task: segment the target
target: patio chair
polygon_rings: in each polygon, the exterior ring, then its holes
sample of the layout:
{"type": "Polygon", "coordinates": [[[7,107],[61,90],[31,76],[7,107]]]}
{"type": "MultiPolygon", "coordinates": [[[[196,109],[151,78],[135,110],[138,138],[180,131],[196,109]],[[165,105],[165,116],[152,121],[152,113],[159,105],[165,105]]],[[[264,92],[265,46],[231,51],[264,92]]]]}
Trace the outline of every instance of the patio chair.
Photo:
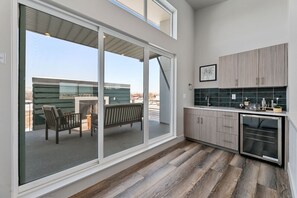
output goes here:
{"type": "Polygon", "coordinates": [[[82,137],[82,122],[81,113],[68,113],[63,114],[61,110],[56,108],[55,106],[45,105],[43,105],[42,109],[43,109],[45,117],[46,126],[45,133],[45,139],[48,140],[48,129],[51,129],[56,131],[56,144],[59,144],[59,132],[67,130],[69,130],[69,134],[71,134],[71,129],[80,127],[80,137],[82,137]]]}

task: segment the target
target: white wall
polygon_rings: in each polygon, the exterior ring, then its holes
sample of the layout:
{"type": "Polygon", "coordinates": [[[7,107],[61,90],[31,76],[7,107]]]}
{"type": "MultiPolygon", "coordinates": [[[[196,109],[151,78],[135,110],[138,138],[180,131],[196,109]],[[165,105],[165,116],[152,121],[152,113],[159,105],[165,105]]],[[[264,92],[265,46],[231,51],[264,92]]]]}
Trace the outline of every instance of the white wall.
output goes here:
{"type": "Polygon", "coordinates": [[[288,80],[289,110],[289,167],[289,177],[291,181],[291,188],[296,198],[297,194],[297,143],[296,145],[297,139],[297,128],[296,130],[297,122],[297,94],[296,90],[297,86],[296,76],[297,70],[297,25],[296,27],[297,21],[297,4],[296,0],[290,0],[289,3],[289,41],[288,50],[289,54],[288,61],[288,80]]]}
{"type": "MultiPolygon", "coordinates": [[[[194,12],[190,6],[184,1],[176,0],[168,0],[172,5],[178,9],[178,39],[176,40],[163,33],[114,5],[107,0],[91,0],[87,1],[75,0],[56,0],[52,1],[48,0],[43,0],[49,3],[57,3],[66,9],[72,10],[78,13],[103,23],[141,39],[157,45],[174,53],[177,55],[177,132],[178,136],[183,136],[183,106],[193,105],[193,95],[192,91],[188,90],[187,83],[193,81],[193,56],[194,46],[193,42],[194,36],[194,12]]],[[[15,3],[15,0],[0,0],[0,26],[1,24],[0,52],[7,52],[7,64],[0,64],[0,91],[1,95],[0,110],[1,108],[0,121],[1,134],[0,143],[0,197],[11,197],[12,181],[11,172],[12,166],[11,162],[12,154],[12,147],[11,134],[17,134],[17,131],[12,131],[10,123],[17,120],[11,120],[11,108],[16,108],[17,105],[11,105],[11,88],[13,81],[11,76],[17,74],[11,72],[13,67],[11,62],[12,36],[16,33],[12,31],[11,25],[12,23],[11,18],[17,16],[12,13],[11,4],[15,3]]],[[[88,184],[89,185],[103,178],[99,174],[93,176],[91,180],[87,178],[68,187],[66,193],[63,189],[51,195],[53,197],[63,197],[67,193],[79,191],[88,184]]],[[[114,173],[120,168],[110,168],[104,175],[114,173]]],[[[136,162],[142,158],[128,160],[126,165],[132,162],[136,162]]],[[[152,155],[156,151],[149,153],[152,155]]],[[[15,19],[14,23],[18,22],[15,19]]]]}
{"type": "Polygon", "coordinates": [[[11,183],[11,135],[11,125],[10,127],[11,119],[11,98],[10,100],[11,92],[11,57],[11,0],[0,0],[0,28],[1,26],[0,35],[0,53],[6,53],[6,64],[0,64],[0,101],[0,138],[0,197],[10,197],[11,183]]]}
{"type": "Polygon", "coordinates": [[[219,57],[221,56],[249,50],[288,42],[288,0],[229,0],[218,4],[198,10],[195,14],[195,82],[195,87],[218,87],[218,81],[200,83],[198,67],[204,65],[216,63],[218,64],[219,57]]]}

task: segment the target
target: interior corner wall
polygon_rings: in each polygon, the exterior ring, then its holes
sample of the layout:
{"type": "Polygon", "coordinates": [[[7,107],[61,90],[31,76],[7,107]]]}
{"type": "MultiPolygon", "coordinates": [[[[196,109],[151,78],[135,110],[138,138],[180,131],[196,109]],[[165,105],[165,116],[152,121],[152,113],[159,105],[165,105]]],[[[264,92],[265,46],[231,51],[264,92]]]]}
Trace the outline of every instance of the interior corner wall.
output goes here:
{"type": "Polygon", "coordinates": [[[296,27],[297,21],[297,4],[296,0],[289,0],[289,37],[288,54],[289,52],[288,61],[288,87],[289,109],[288,107],[289,115],[289,157],[288,172],[290,180],[293,197],[297,197],[297,143],[296,145],[297,139],[297,102],[296,104],[297,98],[297,94],[296,90],[297,86],[296,78],[297,68],[297,25],[296,27]]]}
{"type": "Polygon", "coordinates": [[[218,64],[220,55],[222,56],[236,53],[288,42],[288,0],[247,0],[228,0],[196,11],[195,16],[195,79],[194,77],[195,82],[194,86],[197,88],[205,88],[218,87],[218,81],[207,82],[199,83],[199,66],[213,64],[218,64]]]}
{"type": "Polygon", "coordinates": [[[12,12],[11,5],[11,0],[0,0],[0,25],[1,29],[0,46],[0,53],[6,53],[6,63],[0,63],[0,94],[1,99],[0,106],[1,111],[0,118],[0,135],[1,133],[0,143],[0,197],[11,197],[11,180],[12,182],[11,173],[11,166],[12,168],[11,159],[11,144],[11,121],[11,68],[12,70],[11,61],[11,28],[12,30],[11,21],[12,12]]]}

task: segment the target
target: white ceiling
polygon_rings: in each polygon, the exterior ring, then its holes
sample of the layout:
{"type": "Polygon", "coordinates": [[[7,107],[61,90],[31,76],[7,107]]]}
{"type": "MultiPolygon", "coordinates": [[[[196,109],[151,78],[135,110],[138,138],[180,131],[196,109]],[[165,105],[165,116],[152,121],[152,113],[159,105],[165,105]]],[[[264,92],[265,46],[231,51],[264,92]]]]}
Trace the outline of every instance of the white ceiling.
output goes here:
{"type": "Polygon", "coordinates": [[[219,3],[227,0],[186,0],[193,8],[194,9],[196,10],[202,8],[213,5],[217,3],[219,3]]]}

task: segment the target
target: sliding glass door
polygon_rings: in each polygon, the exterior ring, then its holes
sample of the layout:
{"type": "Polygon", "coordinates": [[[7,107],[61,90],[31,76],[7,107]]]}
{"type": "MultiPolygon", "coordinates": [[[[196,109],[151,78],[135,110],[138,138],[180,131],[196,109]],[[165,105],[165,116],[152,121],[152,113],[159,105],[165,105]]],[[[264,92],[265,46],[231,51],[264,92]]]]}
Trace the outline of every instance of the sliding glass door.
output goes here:
{"type": "Polygon", "coordinates": [[[173,70],[173,56],[149,45],[149,44],[111,30],[107,29],[72,16],[52,11],[48,13],[45,8],[39,10],[35,8],[20,5],[19,14],[20,18],[19,29],[19,115],[19,139],[19,159],[18,163],[19,173],[19,184],[23,185],[35,181],[39,185],[57,179],[81,169],[130,155],[140,150],[144,151],[152,143],[173,135],[173,70]]]}

